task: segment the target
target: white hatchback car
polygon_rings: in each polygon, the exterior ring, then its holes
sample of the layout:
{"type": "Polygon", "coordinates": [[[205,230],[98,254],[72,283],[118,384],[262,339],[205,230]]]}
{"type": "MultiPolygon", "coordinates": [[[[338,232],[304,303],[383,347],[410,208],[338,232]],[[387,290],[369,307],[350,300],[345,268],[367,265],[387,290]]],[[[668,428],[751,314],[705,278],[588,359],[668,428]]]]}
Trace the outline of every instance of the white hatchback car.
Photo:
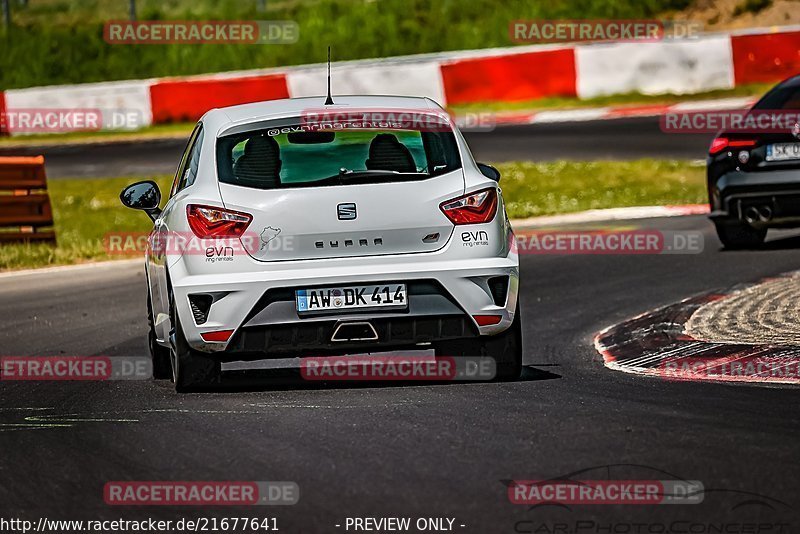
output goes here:
{"type": "Polygon", "coordinates": [[[434,349],[437,356],[492,356],[499,378],[517,378],[521,372],[522,346],[518,296],[519,268],[517,248],[498,185],[499,173],[492,167],[475,162],[460,132],[440,106],[425,97],[337,97],[335,105],[325,105],[323,97],[278,100],[211,110],[201,118],[190,137],[165,206],[160,210],[161,194],[154,182],[139,182],[128,187],[119,195],[125,206],[146,211],[154,221],[146,253],[150,347],[156,379],[172,377],[179,392],[213,384],[221,378],[221,362],[293,357],[375,353],[397,350],[434,349]]]}

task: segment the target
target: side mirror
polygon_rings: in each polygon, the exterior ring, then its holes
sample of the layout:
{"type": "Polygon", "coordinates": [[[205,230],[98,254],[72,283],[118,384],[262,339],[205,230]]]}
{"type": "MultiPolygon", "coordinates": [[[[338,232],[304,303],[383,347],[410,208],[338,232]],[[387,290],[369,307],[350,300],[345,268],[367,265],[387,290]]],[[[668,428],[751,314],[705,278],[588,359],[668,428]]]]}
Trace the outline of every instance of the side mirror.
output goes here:
{"type": "Polygon", "coordinates": [[[124,206],[134,209],[143,210],[149,215],[151,219],[155,220],[160,213],[159,207],[161,200],[161,194],[157,184],[152,181],[145,181],[132,184],[123,189],[120,195],[120,200],[124,206]]]}
{"type": "Polygon", "coordinates": [[[482,163],[477,163],[477,165],[482,174],[487,177],[496,182],[500,182],[501,175],[499,171],[494,167],[490,165],[482,163]]]}

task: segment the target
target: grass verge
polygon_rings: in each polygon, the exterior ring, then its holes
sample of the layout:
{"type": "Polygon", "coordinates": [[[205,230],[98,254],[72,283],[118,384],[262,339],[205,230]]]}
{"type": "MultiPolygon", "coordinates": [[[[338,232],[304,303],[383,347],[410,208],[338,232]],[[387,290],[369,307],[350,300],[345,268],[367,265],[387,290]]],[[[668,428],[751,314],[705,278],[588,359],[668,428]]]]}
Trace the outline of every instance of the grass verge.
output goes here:
{"type": "Polygon", "coordinates": [[[619,207],[699,203],[706,202],[705,166],[687,161],[641,159],[623,162],[604,161],[600,162],[581,162],[563,161],[543,163],[523,162],[497,164],[502,175],[501,184],[509,216],[514,219],[582,211],[586,210],[619,207]]]}
{"type": "MultiPolygon", "coordinates": [[[[58,243],[56,247],[41,243],[0,245],[0,270],[19,269],[127,258],[124,256],[107,254],[103,239],[110,232],[148,232],[153,225],[144,213],[126,208],[120,202],[119,193],[126,185],[135,182],[137,178],[124,178],[60,180],[50,181],[48,185],[53,210],[58,243]]],[[[143,178],[156,180],[162,191],[168,191],[171,180],[169,176],[143,178]]]]}
{"type": "MultiPolygon", "coordinates": [[[[501,183],[509,215],[514,218],[574,212],[589,209],[629,206],[678,204],[704,202],[704,167],[685,161],[639,160],[626,162],[572,162],[564,161],[543,163],[517,162],[496,165],[503,175],[501,183]]],[[[118,198],[119,191],[137,178],[54,180],[49,185],[59,245],[31,244],[0,245],[0,270],[7,270],[129,258],[125,256],[107,254],[103,238],[110,232],[148,232],[151,226],[149,219],[142,213],[122,207],[118,198]]],[[[149,177],[158,182],[163,192],[169,188],[170,176],[149,177]]]]}
{"type": "Polygon", "coordinates": [[[730,89],[723,89],[683,95],[669,94],[651,95],[634,92],[581,99],[574,97],[554,97],[514,102],[485,102],[451,107],[456,114],[471,112],[537,111],[615,106],[627,106],[669,104],[738,97],[749,97],[756,98],[765,93],[776,84],[768,83],[757,83],[755,84],[746,84],[730,89]]]}

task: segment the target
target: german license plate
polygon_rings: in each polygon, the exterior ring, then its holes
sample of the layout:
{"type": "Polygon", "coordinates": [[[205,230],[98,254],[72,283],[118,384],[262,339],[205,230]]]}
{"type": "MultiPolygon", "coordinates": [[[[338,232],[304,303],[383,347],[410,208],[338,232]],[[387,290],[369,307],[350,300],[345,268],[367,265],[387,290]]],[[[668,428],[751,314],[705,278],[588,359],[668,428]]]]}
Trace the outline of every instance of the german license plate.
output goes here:
{"type": "Polygon", "coordinates": [[[766,161],[776,161],[800,159],[800,143],[779,143],[775,144],[771,144],[766,146],[766,161]]]}
{"type": "Polygon", "coordinates": [[[366,308],[382,308],[403,309],[407,308],[407,289],[405,284],[383,284],[379,285],[372,285],[329,288],[304,289],[296,291],[296,308],[299,313],[325,311],[335,311],[352,310],[366,308]]]}

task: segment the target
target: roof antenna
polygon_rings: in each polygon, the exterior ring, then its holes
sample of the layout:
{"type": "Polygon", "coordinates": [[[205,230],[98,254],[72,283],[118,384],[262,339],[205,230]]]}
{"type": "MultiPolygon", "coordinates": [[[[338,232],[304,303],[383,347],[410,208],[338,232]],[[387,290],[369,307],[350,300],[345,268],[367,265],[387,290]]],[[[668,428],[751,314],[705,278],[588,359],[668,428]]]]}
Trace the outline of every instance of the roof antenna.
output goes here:
{"type": "Polygon", "coordinates": [[[330,73],[331,63],[331,49],[328,45],[328,51],[327,74],[327,96],[326,100],[324,104],[327,105],[335,105],[331,95],[331,77],[330,73]]]}

